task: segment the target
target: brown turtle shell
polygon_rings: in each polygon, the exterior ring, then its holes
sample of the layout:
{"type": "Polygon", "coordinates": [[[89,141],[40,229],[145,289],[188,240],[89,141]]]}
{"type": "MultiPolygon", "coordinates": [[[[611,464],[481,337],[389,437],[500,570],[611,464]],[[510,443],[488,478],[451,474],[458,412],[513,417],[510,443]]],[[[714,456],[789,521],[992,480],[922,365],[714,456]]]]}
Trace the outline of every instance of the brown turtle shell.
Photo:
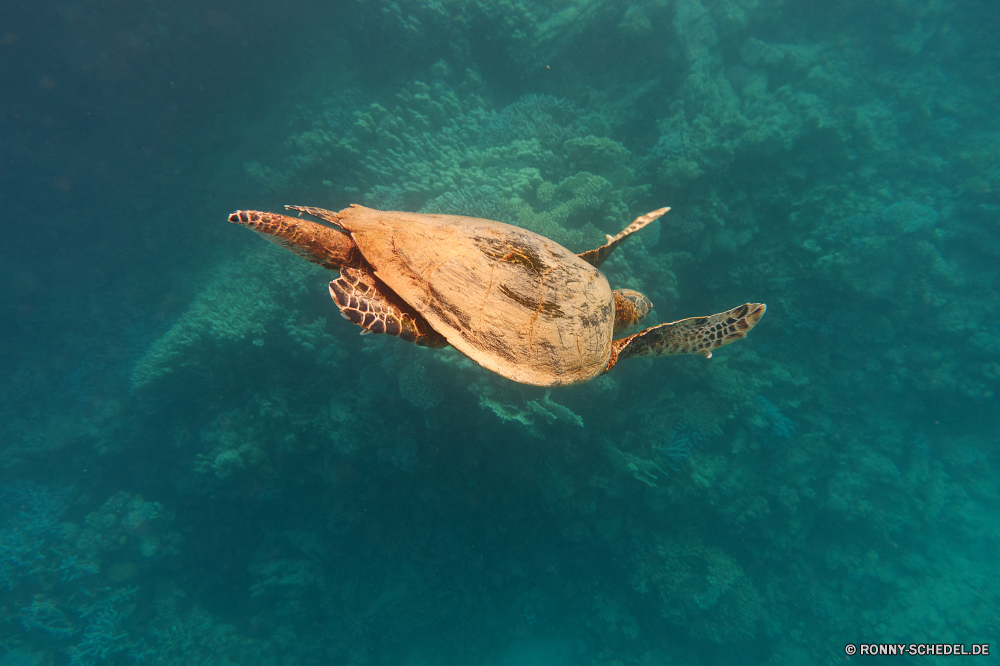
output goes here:
{"type": "Polygon", "coordinates": [[[527,230],[495,221],[461,216],[384,212],[355,205],[336,214],[336,223],[348,231],[379,279],[424,317],[453,346],[484,367],[514,381],[543,386],[567,385],[585,381],[600,375],[609,363],[615,313],[612,292],[604,275],[569,250],[551,240],[527,230]]]}

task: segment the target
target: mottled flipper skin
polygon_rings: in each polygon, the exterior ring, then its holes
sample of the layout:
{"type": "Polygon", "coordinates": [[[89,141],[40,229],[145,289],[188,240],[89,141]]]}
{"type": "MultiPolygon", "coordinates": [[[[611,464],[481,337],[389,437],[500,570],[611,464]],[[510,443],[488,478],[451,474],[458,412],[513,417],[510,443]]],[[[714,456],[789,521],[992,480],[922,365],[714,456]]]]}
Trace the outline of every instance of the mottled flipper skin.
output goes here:
{"type": "Polygon", "coordinates": [[[341,273],[330,285],[330,294],[344,316],[370,333],[389,334],[427,348],[451,345],[486,368],[515,381],[541,386],[557,386],[584,382],[612,369],[620,358],[698,353],[710,358],[714,349],[743,338],[765,313],[766,305],[752,302],[723,313],[660,325],[621,339],[612,339],[641,321],[653,306],[643,294],[627,289],[613,291],[597,268],[623,240],[669,211],[667,207],[642,215],[602,246],[578,255],[532,232],[493,221],[459,216],[377,211],[354,205],[337,212],[306,206],[286,207],[336,225],[340,230],[313,221],[260,211],[235,211],[228,219],[252,230],[313,263],[341,273]]]}
{"type": "Polygon", "coordinates": [[[607,243],[602,246],[577,255],[578,257],[597,268],[604,262],[615,248],[628,236],[643,228],[669,211],[669,206],[648,213],[637,218],[623,230],[613,237],[607,235],[607,243]]]}
{"type": "Polygon", "coordinates": [[[700,354],[710,359],[714,350],[743,338],[755,326],[766,310],[766,305],[759,303],[747,303],[729,311],[705,317],[694,317],[653,327],[631,336],[613,341],[611,361],[607,367],[608,371],[620,360],[635,356],[659,356],[685,354],[700,354]]]}
{"type": "Polygon", "coordinates": [[[339,278],[331,282],[329,286],[331,296],[340,309],[342,316],[365,329],[362,333],[386,334],[395,336],[419,346],[438,348],[448,346],[447,340],[431,328],[427,321],[378,280],[367,266],[362,268],[343,268],[339,278]]]}
{"type": "Polygon", "coordinates": [[[233,212],[229,217],[229,221],[246,227],[258,233],[268,240],[318,265],[331,270],[336,270],[344,266],[353,267],[360,266],[364,261],[360,251],[349,235],[313,221],[267,212],[242,210],[233,212]]]}
{"type": "MultiPolygon", "coordinates": [[[[340,270],[340,277],[330,283],[330,293],[344,317],[365,329],[362,333],[389,334],[424,347],[443,347],[449,345],[444,337],[432,329],[426,319],[417,313],[376,278],[350,235],[310,220],[261,211],[236,211],[229,216],[230,221],[255,231],[272,242],[318,265],[331,270],[340,270]]],[[[289,207],[334,223],[338,222],[338,215],[320,208],[289,207]]]]}

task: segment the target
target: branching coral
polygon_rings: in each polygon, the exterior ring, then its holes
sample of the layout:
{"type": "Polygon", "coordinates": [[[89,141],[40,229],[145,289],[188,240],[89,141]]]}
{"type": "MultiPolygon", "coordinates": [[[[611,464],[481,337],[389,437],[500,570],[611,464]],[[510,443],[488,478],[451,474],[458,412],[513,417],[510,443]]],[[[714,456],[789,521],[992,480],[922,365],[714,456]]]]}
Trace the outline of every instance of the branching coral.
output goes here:
{"type": "Polygon", "coordinates": [[[612,461],[621,471],[631,474],[634,478],[652,487],[656,487],[658,478],[667,474],[661,467],[651,460],[641,458],[633,454],[624,452],[607,442],[605,450],[612,461]]]}
{"type": "Polygon", "coordinates": [[[136,586],[113,587],[115,566],[106,566],[109,558],[122,553],[153,559],[176,553],[177,535],[165,530],[172,516],[159,505],[122,492],[115,494],[101,508],[87,515],[84,529],[61,521],[67,508],[68,492],[31,484],[18,484],[0,491],[0,505],[6,518],[0,534],[0,577],[16,595],[9,597],[10,610],[30,639],[34,635],[44,636],[46,649],[63,651],[73,666],[87,666],[104,662],[124,652],[135,659],[149,647],[131,625],[130,618],[135,608],[136,586]],[[14,511],[11,502],[19,503],[20,511],[14,511]]]}
{"type": "Polygon", "coordinates": [[[528,433],[535,437],[544,437],[538,426],[543,423],[549,425],[559,422],[565,422],[580,427],[584,426],[582,418],[566,407],[552,400],[550,396],[551,392],[547,391],[541,400],[526,400],[523,407],[503,404],[491,398],[485,393],[480,393],[479,404],[482,409],[491,411],[502,421],[510,421],[519,423],[526,428],[528,433]]]}
{"type": "MultiPolygon", "coordinates": [[[[961,442],[954,431],[985,428],[1000,380],[995,266],[999,190],[995,130],[986,110],[995,94],[978,85],[947,95],[944,79],[952,79],[961,61],[987,72],[994,57],[961,46],[960,23],[939,18],[955,3],[846,2],[837,5],[837,20],[862,9],[880,27],[868,53],[864,29],[847,39],[821,24],[835,10],[821,8],[806,19],[788,2],[660,0],[615,5],[581,0],[543,8],[542,4],[401,0],[364,16],[387,24],[366,39],[393,46],[386,59],[413,56],[417,48],[454,48],[446,57],[475,68],[463,55],[479,47],[509,54],[521,44],[521,63],[579,36],[600,13],[609,20],[591,44],[595,54],[566,50],[541,77],[521,70],[495,79],[490,90],[473,71],[454,76],[440,63],[415,75],[422,81],[305,115],[306,127],[287,139],[288,159],[247,166],[257,184],[376,207],[471,215],[518,223],[581,251],[615,233],[653,196],[676,211],[663,218],[662,243],[651,227],[625,245],[602,268],[615,287],[632,287],[652,296],[659,322],[766,299],[774,314],[748,340],[705,360],[635,361],[590,384],[543,395],[505,387],[455,351],[414,350],[395,340],[349,339],[326,326],[297,296],[329,278],[290,257],[231,265],[136,367],[136,387],[149,387],[182,370],[210,379],[211,394],[240,404],[204,403],[207,416],[182,419],[171,456],[196,459],[186,490],[208,497],[233,488],[290,513],[311,538],[297,537],[296,553],[271,545],[258,549],[248,587],[258,603],[255,633],[277,627],[268,639],[238,638],[201,611],[170,611],[158,590],[145,644],[123,650],[117,640],[137,640],[139,619],[151,617],[147,589],[123,601],[110,622],[85,617],[66,590],[95,594],[164,553],[125,506],[110,525],[91,521],[83,528],[104,530],[108,548],[88,550],[57,506],[30,531],[14,507],[0,534],[11,633],[23,630],[61,648],[79,644],[80,660],[269,663],[258,656],[262,642],[289,647],[288,660],[391,661],[385,637],[460,608],[462,593],[481,594],[468,608],[503,604],[509,589],[587,579],[580,650],[625,661],[670,661],[654,651],[664,621],[691,636],[693,649],[768,635],[798,642],[769,662],[817,662],[821,649],[805,657],[814,628],[901,634],[922,622],[941,631],[982,631],[996,591],[965,557],[982,537],[982,507],[995,500],[988,435],[961,442]],[[647,70],[650,80],[612,86],[600,77],[574,79],[563,62],[596,59],[647,70]],[[398,563],[427,562],[426,553],[457,553],[446,575],[402,573],[398,563]],[[495,26],[517,33],[513,39],[465,45],[454,36],[495,26]],[[490,100],[555,89],[573,101],[532,94],[504,107],[490,100]],[[602,565],[611,559],[630,562],[625,581],[602,565]],[[620,634],[624,643],[609,645],[594,634],[620,634]],[[897,63],[873,68],[872,52],[897,63]],[[360,349],[364,359],[342,358],[342,349],[360,349]],[[522,477],[532,479],[527,491],[511,491],[522,477]],[[658,612],[629,614],[654,603],[658,612]]],[[[513,591],[518,634],[546,632],[555,593],[513,591]]],[[[138,393],[137,397],[185,396],[185,390],[138,393]]]]}
{"type": "Polygon", "coordinates": [[[73,525],[61,522],[68,507],[62,493],[32,483],[20,483],[6,487],[0,500],[0,505],[7,517],[0,532],[0,582],[11,591],[22,585],[46,585],[55,582],[71,582],[95,573],[100,569],[91,553],[79,552],[71,543],[78,529],[73,525]]]}
{"type": "Polygon", "coordinates": [[[124,551],[128,557],[138,555],[141,559],[155,559],[176,555],[179,551],[179,535],[169,529],[173,520],[173,515],[159,504],[125,492],[118,492],[106,501],[99,509],[88,514],[76,545],[78,549],[96,559],[109,553],[124,551]]]}

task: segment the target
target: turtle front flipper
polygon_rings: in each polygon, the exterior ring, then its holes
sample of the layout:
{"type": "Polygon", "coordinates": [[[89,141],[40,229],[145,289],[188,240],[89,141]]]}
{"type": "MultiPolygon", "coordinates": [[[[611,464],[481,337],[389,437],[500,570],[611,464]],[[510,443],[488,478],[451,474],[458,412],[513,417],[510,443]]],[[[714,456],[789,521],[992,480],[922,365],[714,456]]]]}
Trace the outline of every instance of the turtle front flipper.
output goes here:
{"type": "Polygon", "coordinates": [[[669,211],[669,206],[648,213],[637,218],[623,230],[613,237],[607,235],[607,243],[602,246],[577,255],[577,256],[596,268],[600,266],[621,242],[630,235],[643,228],[669,211]]]}
{"type": "Polygon", "coordinates": [[[331,296],[340,309],[342,316],[365,329],[362,333],[389,334],[420,346],[436,348],[448,346],[447,340],[430,326],[426,319],[393,293],[374,275],[368,266],[357,268],[343,268],[339,278],[330,282],[329,287],[331,296]]]}
{"type": "Polygon", "coordinates": [[[658,356],[688,354],[700,354],[710,359],[714,350],[744,337],[757,323],[766,311],[766,305],[761,303],[747,303],[731,310],[705,317],[694,317],[652,327],[628,337],[612,341],[612,354],[606,371],[611,369],[619,360],[636,356],[658,356]]]}

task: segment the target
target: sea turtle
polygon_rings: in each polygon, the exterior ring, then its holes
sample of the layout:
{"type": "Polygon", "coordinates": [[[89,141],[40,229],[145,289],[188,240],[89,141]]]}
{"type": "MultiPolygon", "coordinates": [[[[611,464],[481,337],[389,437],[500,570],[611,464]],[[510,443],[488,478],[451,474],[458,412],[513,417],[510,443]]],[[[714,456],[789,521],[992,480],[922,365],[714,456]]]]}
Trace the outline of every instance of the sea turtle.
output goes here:
{"type": "Polygon", "coordinates": [[[621,241],[670,210],[666,207],[641,216],[601,247],[577,255],[549,239],[528,230],[495,221],[461,216],[380,211],[356,205],[337,212],[302,206],[285,207],[332,223],[341,230],[302,218],[260,211],[235,211],[228,220],[251,229],[309,261],[341,273],[328,287],[343,316],[371,333],[389,334],[428,348],[451,345],[482,366],[516,382],[542,386],[568,385],[590,380],[610,370],[620,360],[634,356],[700,354],[710,358],[714,349],[744,337],[765,312],[765,304],[747,303],[726,312],[659,325],[618,340],[613,337],[640,321],[653,306],[645,296],[629,289],[612,290],[598,267],[621,241]]]}

